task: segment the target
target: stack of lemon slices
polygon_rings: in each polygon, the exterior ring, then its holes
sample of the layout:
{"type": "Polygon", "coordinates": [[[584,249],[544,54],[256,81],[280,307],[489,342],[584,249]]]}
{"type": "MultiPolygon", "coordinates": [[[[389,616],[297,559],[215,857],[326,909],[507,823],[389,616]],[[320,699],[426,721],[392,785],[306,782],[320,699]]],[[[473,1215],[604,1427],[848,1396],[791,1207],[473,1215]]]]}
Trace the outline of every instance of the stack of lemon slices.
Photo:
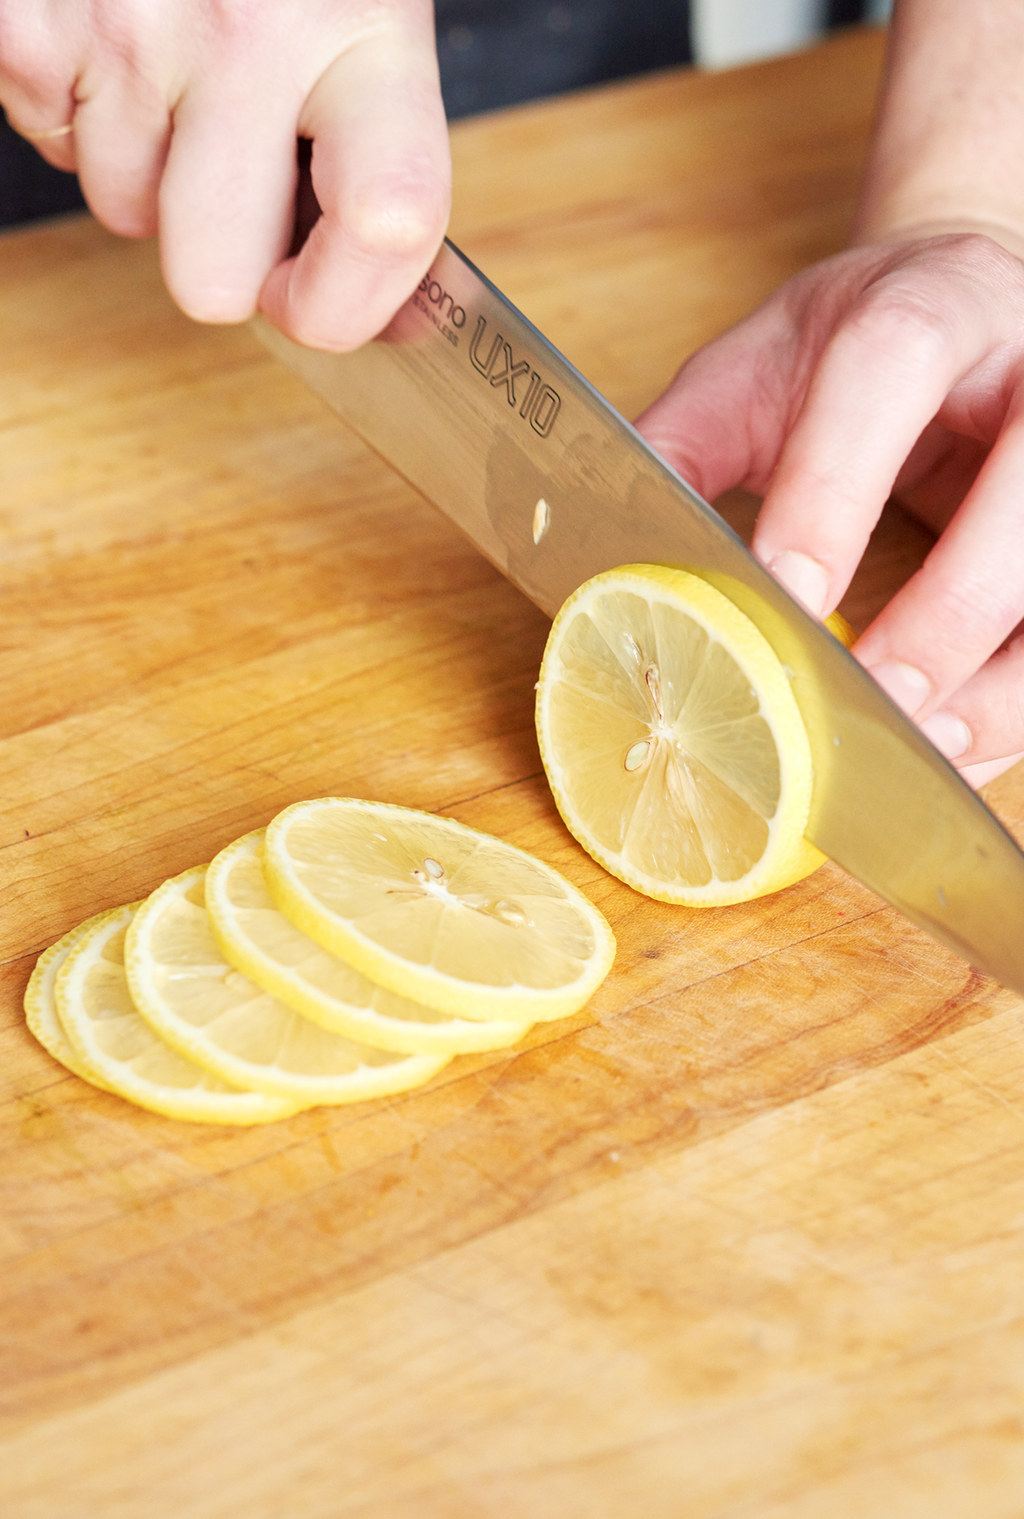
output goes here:
{"type": "Polygon", "coordinates": [[[73,1072],[150,1110],[177,1118],[244,1125],[275,1120],[312,1106],[342,1103],[404,1091],[426,1081],[456,1054],[505,1047],[519,1040],[532,1023],[569,1016],[587,1001],[611,967],[615,947],[611,929],[587,899],[550,867],[511,845],[455,821],[391,805],[345,797],[295,803],[263,829],[230,843],[212,862],[166,881],[144,901],[101,913],[74,929],[40,957],[24,999],[30,1029],[49,1052],[73,1072]]]}
{"type": "MultiPolygon", "coordinates": [[[[557,873],[528,854],[452,820],[379,803],[330,798],[296,804],[223,850],[211,863],[168,880],[143,902],[104,913],[73,930],[41,957],[25,994],[29,1026],[47,1049],[74,1072],[159,1112],[191,1119],[255,1124],[308,1107],[394,1093],[422,1084],[455,1054],[509,1046],[534,1023],[578,1011],[605,977],[615,954],[612,932],[598,911],[557,873]]],[[[811,873],[825,858],[806,838],[814,782],[810,744],[784,667],[755,625],[721,592],[683,569],[633,564],[594,577],[570,597],[554,621],[537,684],[537,727],[541,756],[557,807],[570,831],[603,867],[643,894],[692,907],[724,906],[778,890],[811,873]]],[[[835,615],[828,626],[848,646],[853,632],[835,615]]]]}

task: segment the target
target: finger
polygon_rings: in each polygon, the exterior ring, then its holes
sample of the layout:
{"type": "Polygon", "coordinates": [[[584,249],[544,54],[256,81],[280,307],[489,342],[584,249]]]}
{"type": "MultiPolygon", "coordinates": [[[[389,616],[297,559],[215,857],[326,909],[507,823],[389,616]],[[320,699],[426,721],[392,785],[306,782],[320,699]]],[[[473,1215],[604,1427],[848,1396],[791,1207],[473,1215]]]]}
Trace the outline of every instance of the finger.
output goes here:
{"type": "Polygon", "coordinates": [[[0,79],[0,101],[12,129],[29,141],[41,156],[58,169],[73,171],[75,167],[75,136],[66,130],[73,120],[77,103],[76,94],[77,16],[63,17],[64,26],[57,28],[49,6],[40,4],[21,9],[16,17],[0,15],[0,53],[3,63],[3,75],[0,79]]]}
{"type": "Polygon", "coordinates": [[[1020,638],[1000,651],[935,711],[921,723],[922,730],[942,753],[955,764],[973,785],[979,785],[999,774],[1018,760],[1024,752],[1024,639],[1020,638]]]}
{"type": "Polygon", "coordinates": [[[255,74],[241,78],[220,74],[214,83],[199,82],[177,107],[158,197],[161,260],[166,285],[183,310],[198,321],[238,322],[253,314],[263,280],[286,251],[291,236],[296,176],[296,117],[302,98],[277,80],[264,88],[255,74]]]}
{"type": "Polygon", "coordinates": [[[910,450],[958,380],[1001,341],[1005,332],[1004,299],[990,294],[975,277],[965,278],[947,255],[933,250],[928,262],[905,263],[883,274],[862,294],[826,344],[764,502],[753,539],[754,552],[786,583],[795,565],[799,572],[798,595],[819,615],[832,610],[845,591],[910,450]]]}
{"type": "Polygon", "coordinates": [[[39,155],[55,168],[73,174],[77,166],[76,142],[73,123],[70,119],[62,127],[38,128],[21,127],[8,113],[7,120],[17,134],[29,142],[39,155]]]}
{"type": "MultiPolygon", "coordinates": [[[[1024,404],[1018,399],[998,441],[955,517],[923,564],[866,631],[857,646],[857,657],[901,706],[920,721],[934,713],[978,671],[1018,626],[1024,606],[1024,561],[1019,550],[1024,514],[1019,502],[1020,479],[1024,478],[1024,404]]],[[[983,725],[985,732],[1013,729],[1007,713],[983,725]]],[[[970,759],[996,758],[992,753],[970,753],[970,759]]],[[[1011,735],[1003,752],[1013,752],[1017,746],[1011,735]]],[[[1007,656],[1000,655],[995,664],[1001,668],[1007,656]]],[[[962,758],[945,746],[948,757],[962,758]]]]}
{"type": "Polygon", "coordinates": [[[301,135],[312,139],[312,181],[322,213],[299,254],[274,270],[260,296],[260,306],[270,320],[298,341],[324,349],[351,350],[381,331],[430,265],[443,236],[450,207],[450,158],[431,27],[425,24],[418,28],[382,30],[365,37],[334,61],[312,91],[300,121],[301,135]]]}
{"type": "Polygon", "coordinates": [[[1022,752],[999,760],[963,767],[960,772],[964,779],[976,790],[1003,774],[1010,769],[1024,757],[1024,750],[1022,752]]]}
{"type": "Polygon", "coordinates": [[[154,236],[158,229],[158,193],[170,141],[170,121],[167,106],[157,99],[142,99],[118,82],[112,82],[97,97],[82,102],[75,116],[75,136],[79,181],[86,201],[97,220],[119,235],[138,237],[154,236]]]}
{"type": "Polygon", "coordinates": [[[30,143],[37,153],[55,168],[74,173],[77,164],[74,120],[77,104],[71,84],[45,92],[35,91],[30,94],[17,89],[5,80],[0,98],[8,125],[20,136],[30,143]]]}
{"type": "Polygon", "coordinates": [[[763,308],[691,356],[662,395],[637,418],[635,426],[656,451],[706,499],[710,501],[737,485],[760,491],[772,472],[782,432],[788,364],[778,353],[774,310],[763,308]]]}

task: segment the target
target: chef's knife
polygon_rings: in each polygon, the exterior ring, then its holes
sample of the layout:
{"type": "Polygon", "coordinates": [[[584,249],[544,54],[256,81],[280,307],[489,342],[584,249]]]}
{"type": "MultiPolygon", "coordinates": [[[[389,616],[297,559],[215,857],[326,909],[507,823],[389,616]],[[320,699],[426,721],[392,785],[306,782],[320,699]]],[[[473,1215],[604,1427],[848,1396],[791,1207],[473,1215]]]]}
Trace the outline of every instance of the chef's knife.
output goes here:
{"type": "Polygon", "coordinates": [[[676,563],[716,584],[759,626],[788,670],[813,750],[815,785],[808,837],[847,871],[981,970],[1024,994],[1024,855],[986,806],[834,638],[777,585],[728,526],[462,254],[446,241],[429,272],[381,338],[351,354],[332,355],[299,346],[259,319],[257,327],[266,345],[414,487],[464,530],[482,552],[550,616],[584,579],[627,562],[676,563]]]}

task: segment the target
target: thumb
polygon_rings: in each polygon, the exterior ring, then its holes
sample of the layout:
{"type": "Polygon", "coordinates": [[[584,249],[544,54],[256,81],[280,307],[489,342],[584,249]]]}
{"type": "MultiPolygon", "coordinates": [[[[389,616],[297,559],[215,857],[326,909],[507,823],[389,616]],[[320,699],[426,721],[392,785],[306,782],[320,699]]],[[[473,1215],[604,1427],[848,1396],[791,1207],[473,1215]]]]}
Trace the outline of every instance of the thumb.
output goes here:
{"type": "Polygon", "coordinates": [[[634,424],[651,446],[709,502],[737,485],[760,494],[765,490],[783,440],[787,410],[783,370],[776,358],[774,338],[763,310],[702,348],[687,360],[665,392],[643,412],[634,424]]]}

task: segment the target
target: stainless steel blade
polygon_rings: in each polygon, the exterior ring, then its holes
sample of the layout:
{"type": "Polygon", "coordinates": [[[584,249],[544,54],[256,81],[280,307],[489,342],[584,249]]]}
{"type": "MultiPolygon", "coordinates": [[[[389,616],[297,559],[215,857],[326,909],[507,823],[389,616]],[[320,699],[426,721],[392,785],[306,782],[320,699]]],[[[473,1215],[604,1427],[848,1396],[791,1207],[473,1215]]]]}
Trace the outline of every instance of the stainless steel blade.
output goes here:
{"type": "Polygon", "coordinates": [[[261,320],[256,326],[265,343],[424,496],[456,523],[494,564],[550,615],[588,577],[626,562],[678,563],[721,587],[762,630],[787,668],[812,744],[816,780],[809,836],[834,861],[980,969],[1024,995],[1024,854],[980,799],[833,638],[775,583],[722,520],[454,246],[446,242],[429,273],[381,339],[349,355],[331,355],[297,346],[261,320]]]}

